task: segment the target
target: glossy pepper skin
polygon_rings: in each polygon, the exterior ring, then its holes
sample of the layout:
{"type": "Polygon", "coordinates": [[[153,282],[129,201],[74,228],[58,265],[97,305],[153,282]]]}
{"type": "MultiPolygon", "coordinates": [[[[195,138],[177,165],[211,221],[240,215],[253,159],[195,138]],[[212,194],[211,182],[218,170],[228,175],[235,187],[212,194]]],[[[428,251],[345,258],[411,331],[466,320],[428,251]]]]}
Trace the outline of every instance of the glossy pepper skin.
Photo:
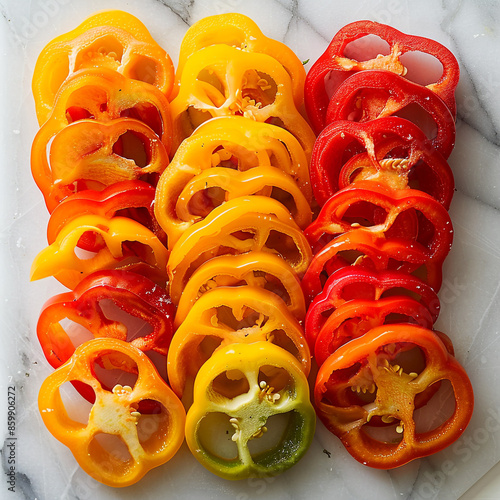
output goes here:
{"type": "Polygon", "coordinates": [[[291,80],[295,105],[299,110],[303,105],[304,84],[306,76],[304,66],[292,50],[283,43],[265,36],[255,22],[248,17],[238,13],[228,13],[205,17],[191,26],[184,35],[181,45],[176,75],[177,83],[179,83],[187,59],[199,50],[210,45],[224,44],[252,53],[261,53],[269,55],[276,59],[285,69],[291,80]]]}
{"type": "Polygon", "coordinates": [[[299,278],[290,266],[279,256],[264,252],[252,251],[241,255],[222,255],[211,259],[204,263],[192,274],[183,291],[177,309],[175,319],[175,327],[180,326],[197,300],[206,292],[223,287],[239,287],[247,285],[264,289],[274,293],[287,307],[292,315],[299,321],[303,321],[306,313],[306,305],[299,278]]]}
{"type": "Polygon", "coordinates": [[[329,276],[339,269],[345,268],[349,266],[366,269],[370,271],[397,271],[408,275],[413,274],[420,278],[433,289],[439,291],[442,281],[442,263],[429,260],[428,251],[424,246],[414,241],[406,241],[400,238],[387,238],[383,235],[375,234],[362,228],[358,228],[335,237],[315,253],[309,266],[301,281],[301,285],[307,303],[313,300],[322,290],[329,276]]]}
{"type": "MultiPolygon", "coordinates": [[[[140,223],[155,233],[162,243],[166,243],[166,236],[158,224],[154,216],[153,204],[155,193],[155,188],[149,184],[141,181],[123,181],[111,185],[102,191],[86,190],[72,195],[56,206],[49,219],[47,230],[47,238],[49,245],[55,241],[59,233],[68,222],[82,215],[98,215],[110,219],[115,216],[127,217],[140,223]]],[[[87,238],[78,242],[78,247],[91,251],[98,250],[99,240],[87,238]]]]}
{"type": "Polygon", "coordinates": [[[215,474],[227,479],[241,479],[278,474],[288,469],[301,459],[311,443],[314,436],[316,417],[309,399],[308,382],[297,361],[291,354],[267,342],[258,342],[251,344],[232,344],[218,350],[212,357],[209,363],[204,364],[196,377],[194,391],[194,402],[188,412],[186,420],[186,441],[192,453],[202,465],[215,474]],[[286,420],[285,424],[268,431],[281,434],[280,439],[258,451],[251,452],[248,445],[250,441],[261,438],[271,424],[270,419],[276,415],[282,415],[286,420]],[[221,455],[226,442],[232,447],[221,455]],[[217,425],[209,425],[210,421],[218,417],[217,425]],[[226,431],[231,435],[232,442],[228,441],[226,431]]]}
{"type": "Polygon", "coordinates": [[[194,225],[182,235],[173,248],[168,261],[167,270],[169,281],[169,291],[173,301],[177,305],[190,277],[196,269],[211,258],[221,255],[233,255],[242,254],[252,251],[261,251],[277,255],[284,259],[300,278],[309,265],[312,256],[311,249],[303,233],[293,220],[287,209],[274,199],[260,196],[250,196],[233,199],[216,208],[202,221],[194,225]]]}
{"type": "MultiPolygon", "coordinates": [[[[445,345],[435,333],[430,330],[413,325],[400,324],[375,327],[359,339],[355,339],[341,347],[326,360],[319,370],[315,385],[314,398],[318,416],[330,431],[340,438],[346,449],[355,459],[367,466],[382,469],[399,467],[413,460],[438,452],[453,443],[464,431],[472,415],[474,399],[472,386],[463,368],[447,350],[445,345]],[[451,385],[455,406],[451,415],[440,419],[440,423],[430,430],[422,431],[417,429],[416,398],[430,387],[446,379],[451,385]],[[368,434],[365,428],[372,418],[379,418],[394,427],[394,436],[387,439],[374,437],[368,434]],[[366,395],[363,402],[349,404],[349,394],[364,391],[366,395]],[[412,349],[419,353],[420,362],[412,365],[408,361],[412,349]],[[406,355],[406,361],[400,355],[406,355]]],[[[433,405],[432,397],[426,405],[433,405]]]]}
{"type": "Polygon", "coordinates": [[[117,183],[129,180],[141,180],[155,187],[160,175],[169,163],[168,155],[164,146],[150,127],[135,118],[116,118],[110,122],[102,123],[92,119],[82,119],[67,125],[56,134],[50,145],[49,162],[44,158],[41,162],[34,157],[33,170],[49,211],[51,213],[60,202],[70,196],[83,190],[101,191],[117,183]]]}
{"type": "Polygon", "coordinates": [[[426,249],[428,260],[442,263],[450,250],[453,238],[453,228],[449,214],[443,206],[428,194],[415,189],[398,190],[370,181],[358,181],[335,193],[323,206],[316,220],[306,229],[305,234],[314,251],[321,247],[333,236],[345,233],[362,226],[364,231],[370,231],[388,238],[397,238],[418,243],[426,249]]]}
{"type": "Polygon", "coordinates": [[[165,290],[144,276],[125,271],[112,270],[93,273],[81,281],[74,290],[55,295],[43,305],[37,324],[37,336],[46,357],[52,367],[57,368],[71,357],[78,342],[77,335],[69,328],[65,329],[61,322],[69,320],[80,325],[86,329],[95,337],[115,338],[126,342],[129,333],[126,319],[122,317],[115,319],[109,317],[103,308],[104,302],[112,302],[115,307],[124,313],[147,323],[152,330],[144,335],[135,336],[129,343],[142,351],[154,351],[166,357],[174,329],[173,324],[175,312],[174,306],[165,290]]]}
{"type": "Polygon", "coordinates": [[[454,146],[455,140],[455,120],[447,106],[434,92],[427,88],[412,82],[389,71],[377,70],[370,70],[355,73],[343,82],[331,97],[326,116],[326,124],[339,120],[349,120],[357,122],[364,122],[397,114],[411,121],[425,131],[433,147],[442,154],[444,158],[448,158],[454,146]],[[433,124],[427,124],[422,114],[433,124]]]}
{"type": "Polygon", "coordinates": [[[57,91],[66,79],[80,69],[95,67],[106,67],[122,74],[128,78],[146,82],[156,86],[167,98],[172,90],[174,79],[174,69],[170,57],[154,40],[142,22],[131,14],[123,11],[111,10],[95,14],[84,21],[76,28],[54,39],[44,47],[37,60],[33,75],[32,88],[38,120],[41,126],[50,115],[57,91]]]}
{"type": "Polygon", "coordinates": [[[337,121],[327,125],[316,140],[311,159],[311,181],[315,197],[320,205],[324,205],[328,199],[340,189],[358,180],[371,180],[385,184],[395,189],[407,189],[416,184],[420,190],[432,196],[448,210],[454,191],[454,180],[452,171],[444,157],[435,149],[422,131],[414,124],[403,118],[393,116],[380,118],[367,122],[337,121]]]}
{"type": "MultiPolygon", "coordinates": [[[[34,139],[31,152],[31,165],[33,177],[45,198],[50,197],[55,180],[68,176],[74,180],[75,168],[82,168],[87,174],[91,173],[92,161],[77,162],[82,152],[76,155],[76,167],[75,158],[70,155],[66,164],[64,157],[56,165],[55,177],[50,164],[47,159],[47,148],[51,140],[56,138],[58,133],[69,134],[78,129],[77,137],[89,127],[93,132],[85,141],[95,145],[100,144],[100,140],[96,141],[94,134],[103,134],[104,145],[96,154],[98,167],[103,157],[112,160],[117,152],[113,152],[113,141],[118,139],[116,131],[121,126],[124,133],[128,127],[134,127],[128,122],[121,122],[121,125],[112,124],[108,127],[99,124],[108,123],[121,118],[133,119],[143,123],[139,131],[146,126],[148,131],[143,134],[145,143],[149,143],[152,151],[158,151],[152,158],[157,171],[166,167],[156,157],[161,149],[154,146],[155,140],[161,141],[168,155],[170,151],[172,128],[168,101],[161,91],[152,85],[127,78],[112,70],[104,67],[80,70],[69,77],[58,91],[51,115],[39,130],[34,139]],[[79,126],[69,130],[63,130],[69,125],[85,119],[94,123],[79,126]]],[[[122,161],[110,167],[113,174],[122,169],[136,170],[135,162],[122,161]]]]}
{"type": "Polygon", "coordinates": [[[434,321],[427,307],[422,303],[409,296],[397,295],[376,299],[354,299],[346,302],[333,310],[318,332],[312,332],[311,341],[314,345],[314,355],[317,363],[320,367],[332,353],[352,339],[360,337],[376,326],[391,323],[409,323],[416,324],[424,328],[431,329],[434,321]]]}
{"type": "Polygon", "coordinates": [[[289,75],[277,60],[268,54],[247,52],[225,45],[212,45],[199,50],[188,58],[182,72],[178,94],[171,104],[172,119],[174,128],[174,143],[173,150],[202,123],[213,117],[240,115],[257,121],[278,124],[296,137],[309,159],[315,136],[307,122],[298,111],[295,105],[292,92],[292,85],[289,75]]]}
{"type": "Polygon", "coordinates": [[[80,281],[93,272],[106,269],[116,269],[131,270],[145,275],[160,284],[165,284],[165,270],[168,258],[168,252],[156,235],[137,221],[123,217],[114,217],[110,219],[99,215],[82,215],[68,222],[58,234],[54,242],[40,252],[35,258],[31,266],[30,279],[35,280],[53,276],[62,284],[72,290],[80,281]],[[75,251],[82,237],[89,233],[93,234],[104,242],[97,251],[86,256],[80,255],[75,251]]]}
{"type": "Polygon", "coordinates": [[[53,436],[69,448],[82,469],[96,480],[109,486],[124,487],[136,483],[150,470],[163,464],[172,458],[181,446],[184,436],[185,410],[180,401],[158,374],[154,366],[145,354],[125,342],[115,339],[95,339],[81,345],[67,362],[47,377],[40,389],[38,401],[39,410],[46,427],[53,436]],[[86,424],[75,420],[67,413],[59,388],[69,381],[84,383],[95,392],[95,399],[86,424]],[[110,369],[120,370],[124,367],[132,367],[138,377],[132,386],[117,383],[111,390],[104,387],[94,371],[93,363],[107,361],[110,369]],[[107,449],[95,438],[102,434],[113,436],[120,440],[126,451],[121,454],[114,449],[107,449]],[[152,414],[141,413],[140,404],[146,400],[156,403],[156,412],[152,414]]]}
{"type": "Polygon", "coordinates": [[[220,203],[239,196],[259,194],[275,197],[289,206],[298,224],[302,227],[311,219],[312,192],[310,185],[307,158],[299,143],[292,135],[280,127],[247,119],[239,116],[212,119],[199,126],[193,134],[182,142],[168,167],[161,176],[157,186],[155,204],[155,215],[168,236],[171,249],[183,232],[205,216],[220,203]],[[278,186],[280,194],[276,194],[278,186]]]}
{"type": "Polygon", "coordinates": [[[426,38],[403,33],[389,26],[368,20],[362,20],[348,24],[339,30],[326,50],[313,65],[307,75],[305,89],[305,102],[307,114],[315,132],[319,133],[324,128],[329,99],[325,84],[325,78],[329,75],[334,84],[334,89],[347,77],[355,72],[372,69],[382,69],[390,71],[411,80],[411,75],[403,58],[406,53],[415,51],[425,53],[435,57],[441,63],[443,70],[439,78],[426,86],[440,97],[446,104],[454,117],[456,113],[455,90],[459,80],[459,66],[457,60],[449,50],[440,43],[426,38]],[[389,54],[367,60],[365,53],[357,56],[358,60],[346,55],[346,49],[350,43],[362,38],[368,35],[376,35],[389,44],[390,48],[389,54]]]}
{"type": "Polygon", "coordinates": [[[315,344],[317,336],[327,320],[328,315],[344,304],[357,299],[369,300],[379,300],[384,297],[399,295],[405,295],[413,298],[423,305],[430,314],[433,323],[437,320],[440,309],[440,302],[436,293],[432,288],[417,277],[396,271],[376,271],[360,268],[343,268],[333,273],[326,282],[321,293],[315,297],[308,309],[305,322],[305,330],[308,341],[311,346],[315,344]]]}
{"type": "Polygon", "coordinates": [[[283,302],[273,292],[249,285],[237,287],[222,287],[205,293],[193,306],[176,331],[169,349],[167,370],[170,385],[179,397],[182,397],[188,379],[194,379],[198,371],[205,362],[210,363],[210,358],[217,349],[236,343],[251,343],[265,341],[278,346],[291,353],[298,361],[305,375],[309,375],[311,364],[311,356],[300,324],[290,313],[283,302]]]}

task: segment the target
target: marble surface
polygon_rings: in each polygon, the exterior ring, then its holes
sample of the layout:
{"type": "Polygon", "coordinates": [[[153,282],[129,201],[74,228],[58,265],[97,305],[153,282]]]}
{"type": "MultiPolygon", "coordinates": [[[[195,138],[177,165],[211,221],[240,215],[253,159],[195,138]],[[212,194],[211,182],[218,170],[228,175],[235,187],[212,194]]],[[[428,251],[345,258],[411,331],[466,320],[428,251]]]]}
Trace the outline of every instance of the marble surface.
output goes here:
{"type": "MultiPolygon", "coordinates": [[[[391,500],[449,499],[500,498],[500,489],[493,484],[488,491],[474,485],[500,460],[500,375],[498,370],[500,310],[500,105],[497,97],[500,86],[500,5],[495,1],[428,0],[417,2],[391,0],[338,2],[331,0],[88,0],[0,0],[0,44],[1,104],[0,153],[1,157],[0,208],[0,435],[1,457],[0,498],[25,499],[60,499],[167,498],[271,499],[307,498],[313,495],[344,500],[365,498],[391,500]],[[63,288],[52,279],[30,284],[28,275],[32,259],[45,244],[46,209],[29,172],[29,148],[37,129],[30,87],[32,72],[37,55],[49,40],[79,24],[85,17],[102,8],[121,8],[139,17],[176,63],[180,41],[188,26],[204,16],[222,12],[237,11],[251,16],[267,35],[288,43],[302,60],[310,60],[308,67],[323,51],[334,34],[343,24],[365,18],[391,24],[400,30],[433,38],[445,44],[456,54],[461,66],[461,78],[457,93],[458,119],[456,147],[449,161],[455,174],[457,190],[451,209],[456,241],[444,267],[444,285],[441,291],[442,311],[437,326],[453,338],[457,357],[467,369],[475,389],[476,407],[470,426],[457,443],[441,453],[390,472],[367,469],[350,458],[336,438],[319,425],[316,437],[306,457],[295,467],[278,478],[228,482],[211,475],[192,458],[185,444],[172,461],[150,473],[142,482],[124,490],[114,490],[96,483],[78,468],[70,452],[46,432],[35,404],[39,386],[50,370],[35,339],[35,325],[42,302],[63,288]],[[7,433],[9,396],[15,395],[15,440],[7,433]],[[8,476],[9,458],[15,458],[15,478],[8,476]],[[10,479],[15,479],[15,492],[8,491],[10,479]]],[[[489,482],[499,475],[494,469],[482,481],[489,482]]]]}

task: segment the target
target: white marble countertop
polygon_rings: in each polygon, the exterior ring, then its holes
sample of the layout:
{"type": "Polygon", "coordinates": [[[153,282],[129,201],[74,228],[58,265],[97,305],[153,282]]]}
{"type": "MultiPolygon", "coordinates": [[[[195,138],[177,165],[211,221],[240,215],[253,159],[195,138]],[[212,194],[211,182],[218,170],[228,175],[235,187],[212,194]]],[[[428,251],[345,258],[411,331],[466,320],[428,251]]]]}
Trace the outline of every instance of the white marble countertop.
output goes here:
{"type": "MultiPolygon", "coordinates": [[[[500,498],[500,489],[481,490],[481,485],[464,494],[500,460],[500,378],[499,365],[500,283],[500,105],[497,97],[500,89],[500,5],[495,1],[427,0],[413,3],[406,0],[357,1],[306,0],[0,0],[1,127],[0,238],[1,271],[0,288],[0,435],[1,459],[0,498],[25,499],[71,499],[156,498],[257,499],[300,499],[314,496],[350,500],[369,497],[373,500],[419,499],[500,498]],[[45,244],[46,210],[41,196],[31,178],[29,163],[30,145],[37,128],[30,86],[35,59],[44,45],[54,37],[75,27],[87,16],[103,8],[125,9],[140,18],[176,63],[180,42],[188,26],[203,16],[236,10],[253,18],[267,35],[287,43],[302,60],[316,61],[340,26],[355,20],[370,19],[389,24],[403,31],[436,39],[451,49],[460,61],[461,79],[457,90],[458,118],[456,146],[449,160],[455,174],[457,191],[450,211],[455,230],[455,242],[444,268],[444,284],[440,294],[442,310],[437,326],[453,339],[457,357],[467,370],[475,389],[476,409],[470,425],[459,441],[443,452],[390,472],[373,470],[358,464],[345,452],[338,440],[319,424],[314,442],[303,461],[277,478],[227,482],[209,473],[193,459],[185,445],[171,462],[149,473],[143,481],[127,489],[113,490],[94,481],[79,469],[70,452],[45,430],[35,402],[41,382],[51,371],[36,340],[35,329],[38,313],[45,300],[62,289],[53,279],[30,284],[28,274],[32,259],[45,244]],[[8,477],[5,473],[9,456],[7,420],[8,391],[15,392],[16,420],[14,456],[16,469],[15,492],[8,492],[8,477]]],[[[484,482],[499,474],[490,472],[484,482]]]]}

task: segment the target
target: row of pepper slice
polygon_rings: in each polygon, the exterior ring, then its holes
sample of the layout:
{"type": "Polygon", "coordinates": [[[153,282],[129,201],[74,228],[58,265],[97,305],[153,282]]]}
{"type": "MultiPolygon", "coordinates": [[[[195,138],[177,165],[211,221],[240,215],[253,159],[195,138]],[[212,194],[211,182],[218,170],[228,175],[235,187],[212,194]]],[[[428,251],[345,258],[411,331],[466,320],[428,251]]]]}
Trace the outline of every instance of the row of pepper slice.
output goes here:
{"type": "Polygon", "coordinates": [[[320,368],[315,392],[317,414],[359,460],[375,467],[390,468],[438,450],[459,436],[472,412],[472,394],[467,377],[453,357],[450,339],[431,329],[438,313],[442,261],[451,243],[451,225],[447,213],[453,190],[453,177],[445,159],[453,145],[453,92],[458,76],[445,49],[427,49],[408,36],[374,23],[358,22],[341,30],[307,77],[301,62],[285,45],[265,37],[253,21],[239,14],[211,16],[191,26],[183,40],[176,75],[168,55],[156,44],[141,22],[123,11],[97,13],[72,31],[50,42],[38,58],[32,83],[40,129],[32,145],[32,172],[51,214],[47,230],[49,246],[40,252],[32,265],[32,280],[53,276],[71,290],[46,301],[36,329],[45,357],[56,370],[40,387],[39,408],[48,430],[71,449],[81,467],[95,479],[111,486],[126,486],[139,480],[148,470],[171,459],[184,439],[197,459],[212,472],[229,479],[277,474],[303,457],[314,435],[315,418],[308,387],[312,351],[320,368]],[[429,51],[443,63],[443,78],[433,86],[416,85],[389,71],[356,71],[379,66],[396,71],[401,50],[429,51]],[[412,409],[424,407],[438,389],[441,378],[451,381],[457,403],[452,417],[431,432],[414,435],[412,409]],[[359,63],[342,53],[350,41],[374,32],[394,45],[393,55],[359,63]],[[392,114],[416,102],[433,118],[438,133],[430,139],[414,124],[392,114]],[[91,405],[87,415],[76,417],[66,410],[59,388],[69,381],[91,405]],[[337,90],[338,106],[322,97],[325,75],[348,77],[337,90]],[[399,445],[369,437],[366,428],[402,428],[399,445]],[[318,141],[304,117],[304,87],[307,116],[319,135],[318,141]],[[393,325],[395,316],[416,324],[393,325]],[[336,356],[356,363],[339,367],[336,356]]]}
{"type": "Polygon", "coordinates": [[[307,75],[305,96],[307,113],[318,136],[313,149],[310,171],[314,196],[321,209],[305,233],[315,255],[301,283],[309,305],[305,323],[306,336],[319,368],[313,395],[317,413],[326,427],[339,437],[349,453],[361,463],[380,469],[392,468],[443,449],[459,437],[470,420],[473,407],[473,390],[465,371],[455,359],[450,338],[432,328],[439,314],[438,292],[442,282],[442,264],[451,247],[453,230],[448,212],[454,189],[453,175],[447,161],[455,142],[455,90],[459,74],[458,63],[447,49],[435,41],[404,34],[388,26],[362,20],[341,29],[307,75]],[[417,51],[429,58],[419,75],[409,57],[417,51]],[[386,51],[370,55],[369,35],[386,51]],[[446,399],[453,401],[445,411],[428,410],[446,399]],[[440,68],[434,79],[429,65],[431,56],[440,68]]]}

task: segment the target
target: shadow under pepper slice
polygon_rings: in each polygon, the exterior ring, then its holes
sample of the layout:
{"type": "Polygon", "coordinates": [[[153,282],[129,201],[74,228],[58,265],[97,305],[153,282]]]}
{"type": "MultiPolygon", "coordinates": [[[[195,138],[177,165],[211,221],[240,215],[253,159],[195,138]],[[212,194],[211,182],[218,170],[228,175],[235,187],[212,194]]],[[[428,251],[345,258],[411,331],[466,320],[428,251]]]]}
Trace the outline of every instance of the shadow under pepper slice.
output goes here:
{"type": "Polygon", "coordinates": [[[188,29],[183,38],[180,49],[179,61],[177,67],[176,78],[179,83],[187,59],[200,49],[210,45],[225,44],[247,52],[262,53],[272,56],[283,66],[291,79],[295,105],[299,110],[303,105],[304,84],[306,76],[304,66],[292,50],[284,44],[276,40],[266,37],[254,21],[248,17],[238,13],[227,13],[205,17],[194,24],[188,29]]]}
{"type": "Polygon", "coordinates": [[[247,196],[233,199],[216,208],[202,221],[195,224],[188,230],[184,232],[173,248],[168,263],[169,289],[173,302],[177,305],[188,281],[197,268],[212,258],[221,255],[236,255],[254,251],[262,251],[278,255],[288,263],[300,278],[311,262],[312,252],[303,233],[294,222],[286,208],[274,199],[260,196],[247,196]]]}
{"type": "Polygon", "coordinates": [[[210,259],[199,267],[190,277],[181,295],[175,318],[175,327],[180,326],[197,300],[206,292],[223,287],[239,287],[247,285],[262,288],[271,292],[281,299],[295,318],[301,322],[305,318],[306,310],[304,297],[298,277],[291,267],[279,256],[264,252],[253,251],[240,255],[223,255],[210,259]]]}
{"type": "Polygon", "coordinates": [[[267,54],[246,52],[226,45],[212,45],[199,50],[188,58],[182,72],[178,94],[171,104],[172,117],[174,129],[174,152],[185,137],[189,137],[200,124],[214,117],[239,115],[261,122],[266,122],[281,126],[295,136],[309,159],[315,138],[314,134],[307,122],[298,111],[293,100],[292,85],[289,75],[275,58],[267,54]]]}
{"type": "Polygon", "coordinates": [[[69,448],[82,469],[96,480],[109,486],[122,487],[136,483],[150,470],[165,463],[175,455],[184,440],[185,410],[178,398],[158,374],[154,366],[144,353],[125,342],[115,339],[95,339],[81,345],[67,362],[47,377],[40,388],[38,406],[44,423],[51,434],[69,448]],[[69,415],[62,398],[60,389],[66,382],[80,382],[91,388],[96,396],[86,423],[81,422],[69,415]],[[95,373],[94,365],[100,359],[111,357],[114,364],[110,367],[118,370],[125,366],[134,366],[137,378],[133,386],[117,384],[110,390],[104,387],[95,373]],[[140,405],[146,402],[155,403],[156,412],[149,414],[140,413],[140,405]],[[113,437],[115,446],[110,449],[100,437],[113,437]],[[121,446],[116,446],[117,439],[121,446]]]}
{"type": "Polygon", "coordinates": [[[455,120],[445,103],[433,92],[429,89],[405,79],[390,71],[370,70],[356,73],[344,81],[332,96],[327,112],[326,119],[327,124],[340,120],[349,120],[357,122],[364,122],[384,117],[396,115],[407,119],[419,127],[426,135],[434,148],[442,154],[444,158],[448,158],[454,146],[455,140],[455,120]]]}
{"type": "Polygon", "coordinates": [[[123,217],[114,217],[110,219],[97,215],[83,215],[68,222],[59,233],[53,243],[41,251],[35,258],[32,264],[30,275],[30,280],[36,280],[51,276],[55,277],[61,284],[72,289],[84,278],[95,271],[107,269],[117,269],[130,270],[145,275],[159,284],[165,284],[165,270],[168,257],[168,252],[156,235],[137,221],[123,217]],[[102,239],[103,245],[95,252],[88,254],[81,254],[75,252],[82,237],[86,237],[88,233],[95,234],[97,238],[102,239]]]}
{"type": "Polygon", "coordinates": [[[314,345],[318,334],[332,312],[344,304],[354,300],[378,300],[384,297],[396,295],[404,295],[412,297],[424,306],[430,314],[433,322],[437,319],[440,308],[440,302],[436,293],[432,288],[417,277],[396,271],[376,271],[355,267],[350,267],[337,270],[329,277],[322,291],[309,306],[305,321],[305,332],[310,345],[314,345]]]}
{"type": "Polygon", "coordinates": [[[456,113],[455,90],[459,80],[459,66],[457,60],[449,50],[437,41],[403,33],[390,26],[367,20],[362,20],[348,24],[339,30],[324,53],[318,59],[308,72],[305,87],[305,104],[309,119],[317,134],[325,127],[325,118],[329,102],[329,96],[326,88],[327,76],[332,81],[327,84],[332,85],[334,90],[343,80],[355,72],[371,69],[382,69],[390,71],[411,80],[411,76],[406,65],[405,54],[412,52],[421,52],[436,58],[442,64],[442,72],[438,78],[425,86],[437,94],[446,104],[454,117],[456,113]],[[361,54],[357,60],[346,55],[346,49],[351,43],[368,35],[375,35],[390,45],[390,52],[386,55],[382,55],[369,59],[361,54]]]}
{"type": "Polygon", "coordinates": [[[44,353],[52,367],[57,368],[71,357],[78,342],[76,334],[63,325],[64,321],[69,320],[85,328],[94,337],[116,338],[130,343],[142,351],[154,351],[166,357],[173,332],[174,306],[165,290],[145,277],[131,272],[114,270],[94,272],[79,283],[74,290],[56,295],[47,301],[42,308],[37,325],[37,335],[44,353]],[[130,315],[147,323],[151,331],[143,327],[139,332],[129,331],[124,315],[130,315]],[[123,315],[114,313],[115,320],[110,318],[103,308],[104,302],[111,302],[123,315]]]}
{"type": "Polygon", "coordinates": [[[142,22],[127,12],[114,10],[96,13],[84,21],[76,28],[56,38],[47,44],[39,55],[34,71],[32,86],[38,120],[41,126],[50,115],[57,90],[70,75],[82,68],[105,67],[116,71],[129,78],[146,82],[155,86],[168,97],[174,83],[174,69],[170,57],[154,40],[142,22]]]}
{"type": "Polygon", "coordinates": [[[169,349],[168,360],[168,376],[170,385],[179,397],[183,395],[188,379],[193,379],[200,368],[219,348],[236,343],[250,343],[265,341],[278,346],[289,352],[298,360],[305,375],[310,374],[311,356],[301,326],[278,297],[270,291],[254,286],[241,286],[239,287],[221,287],[206,293],[195,303],[176,331],[169,349]]]}
{"type": "Polygon", "coordinates": [[[313,150],[310,169],[312,186],[316,200],[322,205],[341,188],[358,179],[368,179],[385,184],[396,189],[407,189],[413,186],[433,196],[448,210],[454,191],[454,180],[452,171],[444,157],[435,149],[422,131],[414,124],[403,118],[392,116],[366,122],[345,121],[337,121],[328,125],[317,138],[313,150]]]}
{"type": "Polygon", "coordinates": [[[50,145],[49,160],[33,157],[32,170],[39,188],[44,196],[48,211],[52,212],[58,203],[75,193],[89,189],[100,191],[118,182],[129,180],[141,180],[155,186],[160,175],[169,163],[168,156],[164,146],[150,127],[135,118],[117,118],[110,122],[104,123],[88,119],[79,120],[66,126],[56,134],[50,145]]]}
{"type": "Polygon", "coordinates": [[[307,380],[298,362],[291,354],[279,347],[265,341],[251,344],[233,344],[219,349],[199,371],[195,381],[193,405],[189,409],[186,419],[186,441],[195,458],[212,473],[227,479],[243,479],[251,477],[268,477],[281,473],[294,465],[302,458],[309,447],[314,436],[316,417],[309,399],[309,389],[307,380]]]}
{"type": "MultiPolygon", "coordinates": [[[[472,415],[474,398],[471,384],[463,368],[447,350],[440,338],[433,331],[414,325],[400,324],[375,327],[361,338],[353,340],[341,347],[326,360],[319,370],[315,385],[314,398],[318,415],[327,428],[340,439],[350,454],[357,460],[367,466],[382,469],[391,469],[442,450],[458,439],[465,429],[472,415]],[[418,421],[419,417],[416,411],[416,398],[434,385],[445,381],[450,382],[454,404],[449,414],[442,414],[439,423],[423,428],[418,421]],[[368,422],[375,417],[380,417],[384,423],[392,424],[392,434],[377,435],[369,432],[368,422]],[[357,404],[340,404],[351,391],[358,392],[365,388],[366,400],[357,404]]],[[[433,409],[433,398],[424,406],[430,406],[434,419],[439,415],[441,404],[433,409]]]]}

